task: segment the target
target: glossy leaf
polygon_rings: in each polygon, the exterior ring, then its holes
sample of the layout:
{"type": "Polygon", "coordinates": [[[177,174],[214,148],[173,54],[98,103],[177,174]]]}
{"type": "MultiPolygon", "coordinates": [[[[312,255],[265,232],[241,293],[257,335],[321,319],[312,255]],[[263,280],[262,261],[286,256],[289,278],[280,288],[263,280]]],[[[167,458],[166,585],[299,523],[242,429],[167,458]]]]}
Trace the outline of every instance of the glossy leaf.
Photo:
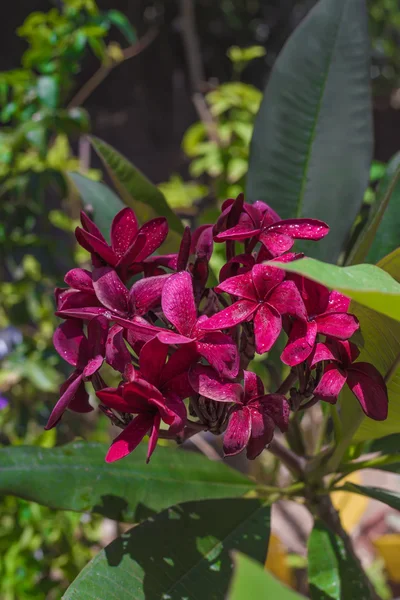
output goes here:
{"type": "Polygon", "coordinates": [[[400,433],[397,433],[380,438],[375,440],[370,444],[369,448],[369,452],[380,452],[383,454],[400,454],[400,433]]]}
{"type": "Polygon", "coordinates": [[[104,184],[90,179],[78,173],[68,173],[68,176],[76,187],[83,202],[83,207],[94,220],[105,237],[109,240],[111,222],[116,214],[124,208],[124,204],[110,188],[104,184]]]}
{"type": "Polygon", "coordinates": [[[388,270],[379,265],[378,266],[365,264],[346,267],[341,267],[325,263],[309,258],[305,258],[291,263],[273,263],[274,266],[278,266],[286,271],[300,274],[327,287],[341,292],[366,307],[400,321],[400,285],[388,270]]]}
{"type": "Polygon", "coordinates": [[[166,251],[175,251],[179,249],[183,225],[177,215],[172,211],[160,190],[154,185],[135,167],[123,156],[108,144],[95,137],[90,137],[91,142],[107,169],[113,181],[125,204],[133,208],[142,224],[149,219],[160,216],[166,217],[168,221],[170,232],[167,240],[163,247],[166,251]]]}
{"type": "MultiPolygon", "coordinates": [[[[356,302],[352,302],[350,308],[359,320],[364,343],[358,360],[368,362],[374,365],[387,380],[389,403],[389,412],[387,420],[381,422],[377,422],[365,417],[353,395],[346,386],[341,394],[341,410],[344,436],[349,431],[354,431],[354,441],[356,442],[374,439],[400,432],[400,323],[386,316],[377,313],[356,302]]],[[[383,259],[378,265],[400,282],[400,249],[383,259]]],[[[357,267],[349,267],[353,270],[357,267]]]]}
{"type": "Polygon", "coordinates": [[[107,17],[110,22],[119,29],[129,43],[132,44],[136,41],[137,37],[135,31],[126,16],[118,10],[112,9],[107,12],[107,17]]]}
{"type": "Polygon", "coordinates": [[[108,446],[97,443],[75,442],[66,446],[48,449],[21,446],[0,449],[0,494],[13,495],[57,509],[80,511],[93,511],[121,521],[134,522],[155,511],[161,510],[178,502],[208,498],[220,498],[242,496],[255,488],[253,482],[221,462],[213,462],[195,453],[159,447],[153,456],[150,463],[146,466],[146,445],[141,445],[127,458],[111,465],[104,462],[108,446]]]}
{"type": "Polygon", "coordinates": [[[376,200],[372,210],[371,216],[356,242],[347,262],[349,264],[357,264],[364,261],[374,264],[398,247],[399,243],[400,219],[400,152],[391,161],[388,166],[385,174],[379,185],[377,192],[376,200]]]}
{"type": "Polygon", "coordinates": [[[58,79],[53,76],[42,76],[38,78],[37,85],[37,94],[43,105],[50,109],[54,109],[57,107],[59,98],[59,86],[58,79]]]}
{"type": "Polygon", "coordinates": [[[263,200],[271,205],[282,218],[309,217],[322,219],[331,225],[331,234],[317,244],[304,243],[299,246],[309,255],[335,263],[363,201],[363,196],[368,183],[373,141],[369,62],[370,51],[365,0],[320,0],[289,39],[274,65],[256,121],[252,140],[246,193],[248,201],[263,200]]]}
{"type": "Polygon", "coordinates": [[[363,572],[346,549],[342,540],[328,529],[321,522],[316,521],[308,543],[308,574],[311,600],[340,600],[344,599],[371,600],[371,594],[363,572]]]}
{"type": "Polygon", "coordinates": [[[343,487],[346,491],[358,494],[372,498],[388,505],[396,510],[400,511],[400,493],[381,488],[366,486],[361,486],[354,484],[350,483],[346,483],[343,487]]]}
{"type": "Polygon", "coordinates": [[[208,500],[201,502],[191,502],[175,506],[144,522],[118,538],[97,555],[83,570],[67,591],[63,600],[91,600],[99,598],[111,598],[139,600],[183,599],[198,600],[220,600],[225,597],[232,571],[231,550],[240,550],[262,563],[267,553],[270,519],[270,509],[256,500],[244,499],[208,500]]]}
{"type": "Polygon", "coordinates": [[[283,600],[305,600],[305,597],[287,587],[283,584],[266,570],[249,557],[239,553],[234,553],[234,563],[235,567],[234,574],[228,595],[228,600],[247,600],[252,599],[256,600],[260,599],[283,600]]]}

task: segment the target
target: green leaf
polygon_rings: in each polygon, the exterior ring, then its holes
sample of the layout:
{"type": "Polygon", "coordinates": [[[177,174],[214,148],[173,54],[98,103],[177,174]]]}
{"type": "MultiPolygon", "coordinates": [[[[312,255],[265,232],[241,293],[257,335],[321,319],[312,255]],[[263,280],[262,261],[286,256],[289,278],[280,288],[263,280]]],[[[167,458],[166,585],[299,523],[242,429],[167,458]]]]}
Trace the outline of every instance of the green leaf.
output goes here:
{"type": "Polygon", "coordinates": [[[351,252],[347,261],[348,264],[356,264],[365,260],[370,263],[374,264],[398,247],[399,243],[400,217],[400,152],[391,161],[383,178],[378,187],[375,203],[371,209],[371,216],[358,238],[354,247],[351,252]]]}
{"type": "Polygon", "coordinates": [[[173,252],[179,249],[183,226],[180,220],[171,209],[160,190],[155,186],[135,167],[124,157],[108,144],[95,137],[90,137],[91,142],[107,169],[124,202],[133,209],[142,223],[151,218],[162,216],[167,218],[170,230],[167,242],[162,246],[166,251],[173,252]]]}
{"type": "Polygon", "coordinates": [[[137,37],[135,31],[130,23],[128,19],[124,14],[117,10],[112,9],[107,12],[107,17],[110,23],[111,23],[119,29],[129,43],[132,44],[137,40],[137,37]]]}
{"type": "MultiPolygon", "coordinates": [[[[354,437],[353,441],[357,442],[374,439],[400,432],[400,323],[388,317],[371,310],[357,302],[351,302],[350,311],[356,315],[360,323],[360,329],[364,342],[358,360],[373,364],[387,380],[389,403],[389,412],[388,417],[385,421],[377,422],[366,417],[352,393],[346,385],[341,395],[341,415],[343,426],[343,433],[347,438],[347,432],[353,431],[354,437]]],[[[400,281],[400,248],[379,262],[379,266],[386,272],[390,273],[396,280],[400,281]]],[[[350,270],[358,267],[349,267],[350,270]]]]}
{"type": "Polygon", "coordinates": [[[276,262],[271,264],[290,272],[298,273],[331,289],[337,290],[366,307],[400,321],[400,284],[387,272],[378,266],[364,264],[347,267],[341,267],[325,263],[309,258],[305,258],[289,263],[282,263],[276,262]]]}
{"type": "Polygon", "coordinates": [[[361,486],[348,482],[346,482],[342,488],[345,492],[346,491],[369,497],[384,503],[393,508],[400,511],[400,493],[381,488],[366,486],[361,486]]]}
{"type": "Polygon", "coordinates": [[[352,556],[348,553],[342,540],[328,529],[321,522],[316,521],[308,543],[308,574],[311,600],[340,600],[344,599],[371,600],[371,594],[364,574],[352,556]]]}
{"type": "Polygon", "coordinates": [[[10,494],[57,509],[79,511],[91,510],[117,520],[134,522],[154,511],[158,511],[178,502],[208,498],[220,498],[241,496],[254,490],[254,483],[239,473],[220,462],[212,462],[201,455],[181,450],[159,447],[148,466],[146,462],[146,445],[141,445],[127,458],[111,465],[104,462],[108,446],[98,443],[75,442],[62,447],[47,449],[24,446],[0,449],[0,494],[10,494]]]}
{"type": "Polygon", "coordinates": [[[212,500],[187,503],[175,506],[144,522],[118,538],[97,555],[83,570],[66,592],[64,600],[92,600],[96,598],[113,598],[139,600],[183,599],[198,600],[220,600],[225,597],[232,569],[231,551],[236,549],[247,553],[260,562],[265,560],[268,544],[270,521],[270,509],[262,505],[258,500],[242,499],[212,500]]]}
{"type": "Polygon", "coordinates": [[[234,552],[234,561],[235,569],[227,600],[248,600],[252,599],[257,600],[305,600],[305,597],[290,589],[283,584],[261,566],[247,556],[234,552]]]}
{"type": "Polygon", "coordinates": [[[368,449],[369,452],[380,452],[383,454],[395,454],[400,453],[400,433],[397,433],[383,437],[379,439],[374,440],[370,445],[368,449]]]}
{"type": "Polygon", "coordinates": [[[124,204],[112,190],[102,183],[90,179],[78,173],[68,173],[68,176],[76,187],[82,200],[84,205],[84,209],[89,211],[105,238],[109,240],[110,229],[111,223],[115,215],[124,208],[124,204]]]}
{"type": "Polygon", "coordinates": [[[369,179],[373,142],[372,117],[370,91],[370,45],[368,37],[365,0],[320,0],[289,39],[276,61],[267,85],[254,130],[247,183],[247,201],[265,200],[284,218],[305,217],[320,218],[331,226],[331,234],[317,244],[303,243],[302,248],[309,255],[333,262],[337,259],[360,208],[369,179]]]}
{"type": "Polygon", "coordinates": [[[58,79],[54,76],[42,76],[38,78],[37,85],[37,92],[38,96],[44,105],[49,108],[53,109],[57,107],[59,98],[59,84],[58,79]]]}

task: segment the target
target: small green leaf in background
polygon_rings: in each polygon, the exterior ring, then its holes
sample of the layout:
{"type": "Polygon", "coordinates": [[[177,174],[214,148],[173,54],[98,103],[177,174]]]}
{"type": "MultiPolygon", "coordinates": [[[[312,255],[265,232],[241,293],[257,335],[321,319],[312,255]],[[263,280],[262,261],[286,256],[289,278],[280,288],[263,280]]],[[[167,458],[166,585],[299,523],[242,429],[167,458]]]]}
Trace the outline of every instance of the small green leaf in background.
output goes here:
{"type": "Polygon", "coordinates": [[[349,492],[354,493],[372,498],[388,505],[396,510],[400,511],[400,493],[381,488],[366,486],[360,486],[346,481],[342,489],[349,492]]]}
{"type": "Polygon", "coordinates": [[[132,44],[137,40],[137,37],[135,31],[130,23],[128,19],[124,14],[117,10],[112,9],[107,12],[107,17],[110,22],[119,29],[129,43],[132,44]]]}
{"type": "Polygon", "coordinates": [[[400,152],[393,157],[388,166],[383,178],[378,187],[375,202],[371,209],[371,216],[358,238],[354,247],[351,252],[347,261],[348,264],[357,264],[365,261],[369,263],[375,264],[385,256],[397,248],[399,244],[400,220],[400,152]]]}
{"type": "Polygon", "coordinates": [[[316,521],[308,542],[308,572],[311,600],[371,600],[371,594],[359,566],[347,552],[342,540],[328,529],[321,522],[316,521]]]}
{"type": "Polygon", "coordinates": [[[63,600],[88,600],[112,598],[139,600],[183,600],[223,600],[227,591],[232,572],[231,550],[240,550],[263,564],[267,553],[270,523],[270,509],[256,500],[244,499],[208,500],[177,505],[142,523],[118,538],[97,555],[79,575],[66,592],[63,600]]]}
{"type": "MultiPolygon", "coordinates": [[[[373,364],[387,380],[389,403],[389,410],[388,417],[385,421],[377,422],[366,417],[360,408],[359,404],[346,385],[340,397],[341,407],[341,415],[343,426],[343,433],[346,437],[347,432],[354,431],[354,442],[370,440],[400,432],[400,323],[388,317],[361,305],[363,299],[359,298],[359,302],[351,302],[350,311],[356,315],[359,321],[364,342],[358,360],[373,364]]],[[[382,260],[378,266],[400,282],[400,248],[382,260]]],[[[356,265],[348,269],[357,269],[356,265]]]]}
{"type": "Polygon", "coordinates": [[[338,291],[366,307],[400,321],[400,284],[387,272],[378,266],[364,264],[347,267],[341,267],[325,263],[309,258],[305,258],[289,263],[282,263],[276,262],[271,264],[291,272],[300,274],[327,287],[338,291]]]}
{"type": "Polygon", "coordinates": [[[222,462],[212,462],[203,456],[195,453],[159,447],[148,466],[146,462],[146,445],[139,445],[134,454],[110,466],[104,461],[108,446],[97,443],[75,442],[65,446],[49,449],[26,447],[0,448],[0,495],[13,495],[57,509],[79,511],[92,511],[120,521],[135,522],[152,512],[161,510],[175,503],[208,498],[221,498],[242,496],[254,489],[254,483],[222,462]]]}
{"type": "Polygon", "coordinates": [[[272,206],[282,218],[308,217],[322,219],[331,226],[331,234],[317,244],[304,243],[300,246],[308,255],[332,262],[336,262],[362,203],[365,190],[368,184],[373,145],[372,111],[370,89],[370,45],[367,26],[367,13],[365,0],[320,0],[291,36],[274,64],[257,118],[252,141],[246,195],[248,202],[263,200],[272,206]]]}
{"type": "Polygon", "coordinates": [[[107,169],[113,181],[125,204],[133,208],[142,224],[152,218],[162,216],[167,218],[170,230],[168,238],[163,247],[167,251],[173,252],[178,250],[183,230],[182,222],[169,206],[160,190],[154,185],[135,167],[124,157],[109,145],[95,137],[90,137],[91,142],[107,169]]]}
{"type": "Polygon", "coordinates": [[[256,562],[243,554],[238,553],[234,553],[234,562],[235,568],[233,577],[228,596],[228,600],[305,600],[305,597],[287,587],[256,562]]]}
{"type": "Polygon", "coordinates": [[[53,109],[57,107],[59,99],[59,86],[58,79],[54,76],[43,76],[38,78],[37,85],[37,92],[38,96],[44,105],[49,108],[53,109]]]}
{"type": "Polygon", "coordinates": [[[83,202],[84,210],[92,209],[93,213],[89,210],[89,215],[92,216],[105,238],[109,240],[111,222],[117,213],[124,208],[124,204],[112,190],[102,183],[88,178],[78,173],[68,173],[68,176],[76,187],[83,202]]]}
{"type": "Polygon", "coordinates": [[[379,439],[374,440],[369,446],[368,451],[372,453],[375,452],[380,452],[383,454],[400,454],[400,433],[397,433],[383,437],[379,439]]]}

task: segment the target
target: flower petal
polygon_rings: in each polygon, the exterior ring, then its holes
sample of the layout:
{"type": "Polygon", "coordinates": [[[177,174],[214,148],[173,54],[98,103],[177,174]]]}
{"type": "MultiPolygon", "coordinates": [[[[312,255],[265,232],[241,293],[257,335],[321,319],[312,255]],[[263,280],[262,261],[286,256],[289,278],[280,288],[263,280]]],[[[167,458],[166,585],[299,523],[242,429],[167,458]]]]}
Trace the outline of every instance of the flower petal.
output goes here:
{"type": "Polygon", "coordinates": [[[98,298],[103,305],[110,310],[122,316],[126,316],[129,310],[128,299],[128,291],[117,274],[115,270],[109,267],[94,268],[93,275],[93,283],[97,298],[98,298]]]}
{"type": "Polygon", "coordinates": [[[193,251],[198,259],[204,259],[207,263],[210,260],[213,252],[213,233],[211,225],[203,225],[196,229],[193,235],[192,244],[192,248],[194,244],[194,249],[193,251]]]}
{"type": "Polygon", "coordinates": [[[294,244],[294,240],[290,236],[282,234],[278,232],[270,231],[267,227],[267,229],[261,232],[259,237],[260,241],[267,249],[273,256],[278,256],[291,249],[294,244]]]}
{"type": "Polygon", "coordinates": [[[177,350],[170,356],[161,373],[160,383],[163,387],[171,380],[182,374],[186,374],[194,362],[198,359],[198,355],[196,347],[194,343],[186,344],[184,347],[177,350]]]}
{"type": "Polygon", "coordinates": [[[88,350],[86,339],[83,332],[83,325],[82,321],[75,319],[68,319],[55,330],[53,337],[53,343],[58,354],[67,362],[73,366],[77,366],[80,355],[86,355],[88,350]]]}
{"type": "Polygon", "coordinates": [[[277,394],[268,394],[259,399],[259,402],[262,412],[267,414],[274,422],[282,432],[286,432],[288,428],[289,422],[290,409],[288,401],[283,395],[277,394]]]}
{"type": "Polygon", "coordinates": [[[140,370],[143,377],[153,384],[157,386],[168,354],[168,347],[155,337],[144,345],[140,352],[139,361],[140,370]]]}
{"type": "Polygon", "coordinates": [[[105,238],[104,237],[97,226],[95,224],[88,216],[84,211],[80,211],[80,218],[83,229],[96,237],[100,240],[104,242],[106,242],[105,238]]]}
{"type": "Polygon", "coordinates": [[[313,352],[310,356],[310,365],[314,366],[318,363],[324,361],[332,361],[336,362],[341,361],[340,355],[335,346],[330,344],[322,343],[317,343],[314,348],[313,352]]]}
{"type": "Polygon", "coordinates": [[[178,395],[171,393],[165,396],[161,401],[157,399],[151,398],[150,403],[157,407],[160,415],[163,421],[170,426],[169,431],[177,433],[182,430],[186,423],[187,414],[185,405],[178,395]]]}
{"type": "Polygon", "coordinates": [[[87,332],[89,349],[90,355],[93,357],[100,355],[100,356],[104,357],[105,353],[106,343],[108,332],[108,320],[104,316],[100,315],[90,320],[87,327],[88,328],[87,332]]]}
{"type": "Polygon", "coordinates": [[[154,416],[147,414],[140,414],[134,418],[124,430],[116,437],[108,451],[105,459],[107,463],[110,463],[123,458],[133,451],[139,444],[152,426],[154,421],[154,416]]]}
{"type": "Polygon", "coordinates": [[[136,262],[138,257],[143,250],[146,244],[146,236],[139,233],[134,239],[131,245],[122,256],[118,259],[117,266],[120,269],[124,267],[127,268],[132,267],[134,262],[137,269],[138,270],[134,272],[140,272],[144,268],[141,264],[136,262]]]}
{"type": "Polygon", "coordinates": [[[288,342],[281,355],[281,360],[286,364],[290,366],[295,366],[306,360],[313,350],[317,333],[317,325],[313,322],[308,323],[298,320],[293,323],[288,342]]]}
{"type": "Polygon", "coordinates": [[[190,227],[186,226],[184,231],[180,245],[179,252],[177,257],[176,266],[176,271],[184,271],[187,267],[191,249],[191,232],[190,227]]]}
{"type": "Polygon", "coordinates": [[[137,257],[137,261],[143,260],[150,256],[164,241],[168,233],[168,223],[166,217],[159,217],[149,221],[142,226],[139,231],[139,234],[146,234],[146,243],[143,249],[137,257]]]}
{"type": "Polygon", "coordinates": [[[230,336],[217,332],[210,332],[203,335],[196,343],[197,352],[207,360],[218,373],[222,377],[234,378],[238,374],[239,366],[239,357],[236,345],[230,336]]]}
{"type": "Polygon", "coordinates": [[[277,222],[269,226],[269,231],[275,232],[289,236],[294,239],[319,240],[325,237],[329,232],[329,226],[323,221],[312,219],[300,218],[302,219],[288,219],[277,222]]]}
{"type": "Polygon", "coordinates": [[[117,213],[112,222],[111,229],[111,236],[110,234],[112,248],[115,254],[119,259],[124,256],[124,255],[131,246],[136,237],[138,229],[138,224],[136,216],[134,212],[131,208],[127,207],[117,213]]]}
{"type": "Polygon", "coordinates": [[[84,269],[79,268],[75,268],[67,272],[64,279],[65,283],[71,287],[77,290],[85,291],[94,292],[93,286],[92,277],[90,272],[84,269]]]}
{"type": "Polygon", "coordinates": [[[214,290],[218,293],[224,292],[242,298],[252,301],[257,301],[257,296],[256,289],[253,282],[252,272],[248,272],[243,274],[227,279],[217,286],[214,290]]]}
{"type": "Polygon", "coordinates": [[[369,418],[379,421],[385,420],[388,415],[388,401],[387,388],[384,379],[377,369],[372,364],[361,362],[359,363],[354,363],[348,370],[347,384],[359,402],[362,409],[369,418]]]}
{"type": "Polygon", "coordinates": [[[354,315],[343,313],[326,313],[315,317],[318,333],[344,340],[350,338],[359,328],[359,324],[357,319],[354,315]]]}
{"type": "Polygon", "coordinates": [[[88,320],[100,315],[110,315],[106,318],[112,319],[113,317],[106,308],[98,307],[86,307],[79,307],[57,310],[55,313],[56,316],[68,319],[77,319],[88,320]]]}
{"type": "Polygon", "coordinates": [[[249,442],[251,430],[251,418],[250,411],[246,406],[233,412],[230,418],[229,423],[224,436],[223,445],[224,456],[233,456],[242,452],[249,442]]]}
{"type": "Polygon", "coordinates": [[[81,414],[86,414],[94,410],[93,406],[90,405],[89,400],[89,395],[86,390],[84,381],[82,381],[75,394],[72,398],[68,405],[68,410],[81,414]]]}
{"type": "Polygon", "coordinates": [[[63,289],[58,288],[56,291],[57,310],[66,310],[84,307],[100,307],[101,305],[94,292],[94,289],[90,292],[71,289],[63,289]]]}
{"type": "Polygon", "coordinates": [[[144,315],[150,310],[160,305],[162,291],[167,280],[171,276],[168,274],[142,278],[133,285],[129,293],[129,301],[132,312],[139,315],[144,315]]]}
{"type": "Polygon", "coordinates": [[[83,370],[83,375],[85,378],[89,378],[93,376],[101,367],[105,358],[101,355],[98,355],[88,360],[87,364],[83,370]]]}
{"type": "Polygon", "coordinates": [[[328,305],[325,312],[329,313],[330,312],[341,312],[346,313],[349,309],[351,300],[346,296],[334,290],[329,293],[328,305]]]}
{"type": "Polygon", "coordinates": [[[329,364],[325,368],[324,373],[322,377],[314,391],[315,397],[335,405],[338,396],[346,381],[347,375],[344,371],[338,368],[337,365],[329,364]]]}
{"type": "Polygon", "coordinates": [[[271,349],[279,336],[282,328],[282,322],[281,317],[277,310],[273,307],[268,305],[267,303],[262,303],[259,307],[255,314],[254,319],[255,347],[258,354],[263,354],[271,349]]]}
{"type": "Polygon", "coordinates": [[[192,279],[189,273],[185,272],[181,272],[169,277],[164,286],[162,294],[162,308],[165,316],[176,328],[180,334],[190,337],[192,331],[197,319],[197,314],[193,292],[192,279]]]}
{"type": "Polygon", "coordinates": [[[174,345],[189,344],[195,341],[193,340],[195,339],[181,335],[166,329],[159,329],[159,332],[157,332],[157,338],[164,344],[174,345]]]}
{"type": "Polygon", "coordinates": [[[286,314],[296,317],[300,319],[306,320],[307,316],[306,308],[297,287],[293,281],[284,281],[276,287],[268,297],[268,304],[272,305],[281,315],[286,314]]]}
{"type": "Polygon", "coordinates": [[[105,241],[101,240],[96,236],[88,232],[81,228],[77,227],[75,231],[75,235],[77,240],[80,245],[90,253],[94,253],[101,257],[103,261],[111,266],[115,266],[118,260],[115,254],[105,241]]]}
{"type": "Polygon", "coordinates": [[[252,276],[255,287],[257,291],[257,295],[260,300],[264,300],[271,292],[275,287],[283,281],[285,277],[285,273],[283,270],[264,264],[256,264],[252,270],[252,276]]]}
{"type": "Polygon", "coordinates": [[[238,241],[245,240],[258,235],[260,232],[260,228],[255,228],[250,219],[247,221],[243,221],[227,230],[219,233],[214,237],[214,241],[219,242],[223,242],[229,240],[236,240],[238,241]]]}
{"type": "Polygon", "coordinates": [[[54,427],[60,419],[65,411],[66,410],[76,394],[79,388],[83,383],[83,374],[75,371],[73,373],[61,388],[60,391],[62,395],[54,407],[46,425],[44,429],[48,430],[54,427]]]}
{"type": "Polygon", "coordinates": [[[244,383],[245,401],[246,403],[255,398],[264,395],[264,386],[259,376],[252,372],[244,370],[244,383]]]}
{"type": "Polygon", "coordinates": [[[248,320],[257,309],[258,305],[256,302],[247,300],[241,300],[237,302],[217,313],[211,317],[206,321],[202,322],[200,326],[202,330],[208,331],[213,330],[224,329],[236,326],[244,321],[248,320]]]}
{"type": "Polygon", "coordinates": [[[149,437],[147,454],[146,463],[148,464],[153,453],[156,447],[158,441],[161,418],[159,414],[156,414],[154,417],[149,437]]]}
{"type": "Polygon", "coordinates": [[[247,448],[247,458],[251,460],[255,459],[266,447],[272,441],[274,433],[275,427],[274,421],[265,413],[261,413],[257,410],[252,408],[250,409],[251,415],[251,433],[249,442],[247,448]]]}
{"type": "Polygon", "coordinates": [[[190,369],[189,374],[189,380],[192,387],[196,392],[207,398],[221,402],[240,403],[243,396],[243,389],[240,384],[231,382],[218,376],[215,370],[211,366],[197,365],[190,369]]]}
{"type": "Polygon", "coordinates": [[[117,371],[124,373],[126,366],[131,364],[131,356],[123,337],[123,329],[119,324],[115,324],[109,330],[106,342],[106,362],[117,371]]]}

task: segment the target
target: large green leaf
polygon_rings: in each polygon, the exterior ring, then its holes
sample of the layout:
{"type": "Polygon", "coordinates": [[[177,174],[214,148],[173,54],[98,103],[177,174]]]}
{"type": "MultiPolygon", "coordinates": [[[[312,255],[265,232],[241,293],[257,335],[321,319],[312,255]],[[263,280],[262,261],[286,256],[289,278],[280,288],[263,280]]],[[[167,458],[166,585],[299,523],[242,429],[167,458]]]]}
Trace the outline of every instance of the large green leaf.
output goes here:
{"type": "Polygon", "coordinates": [[[346,482],[342,488],[343,490],[372,498],[386,504],[391,507],[399,511],[400,511],[400,493],[380,488],[372,487],[368,486],[361,486],[348,482],[346,482]]]}
{"type": "Polygon", "coordinates": [[[282,268],[287,271],[297,273],[324,285],[329,288],[337,290],[366,307],[400,321],[400,285],[390,273],[389,269],[384,269],[381,265],[377,266],[365,264],[346,267],[341,267],[325,263],[309,258],[305,258],[289,263],[282,263],[276,262],[271,264],[282,268]]]}
{"type": "Polygon", "coordinates": [[[124,204],[112,190],[102,183],[90,179],[78,173],[68,173],[68,176],[76,187],[83,202],[84,209],[90,209],[89,213],[92,217],[107,240],[109,238],[111,223],[115,215],[124,208],[124,204]]]}
{"type": "Polygon", "coordinates": [[[373,441],[368,448],[369,452],[380,452],[385,455],[392,454],[400,454],[400,433],[397,433],[380,438],[373,441]]]}
{"type": "Polygon", "coordinates": [[[252,599],[257,600],[267,599],[274,600],[305,600],[305,597],[292,590],[284,585],[255,561],[244,555],[239,553],[234,553],[234,559],[235,569],[228,597],[229,600],[248,600],[252,599]]]}
{"type": "Polygon", "coordinates": [[[247,197],[250,202],[260,199],[269,203],[283,218],[310,217],[322,219],[330,225],[332,231],[328,237],[317,244],[302,244],[309,255],[332,262],[336,261],[362,203],[363,195],[368,183],[373,141],[369,62],[370,51],[367,28],[366,0],[320,0],[289,39],[274,65],[256,121],[251,148],[249,170],[247,181],[247,197]]]}
{"type": "Polygon", "coordinates": [[[95,137],[90,137],[91,143],[102,160],[125,204],[134,209],[139,219],[142,223],[154,217],[163,216],[167,218],[170,230],[168,238],[163,247],[169,251],[175,251],[179,249],[183,225],[177,215],[172,211],[160,190],[154,185],[135,167],[123,156],[108,144],[95,137]]]}
{"type": "Polygon", "coordinates": [[[371,600],[371,593],[364,574],[358,565],[347,551],[342,540],[328,529],[321,522],[316,521],[308,543],[308,575],[310,587],[310,595],[312,600],[343,600],[348,599],[371,600]]]}
{"type": "Polygon", "coordinates": [[[12,494],[57,509],[80,511],[90,510],[121,521],[135,522],[152,512],[161,510],[178,502],[210,498],[240,497],[254,489],[254,483],[223,463],[210,461],[201,455],[182,450],[159,447],[147,466],[146,461],[146,446],[141,444],[128,458],[110,465],[105,462],[106,445],[97,443],[76,442],[65,446],[48,449],[27,446],[0,448],[0,494],[12,494]]]}
{"type": "Polygon", "coordinates": [[[240,550],[261,562],[265,560],[268,544],[271,511],[257,500],[243,499],[232,499],[185,503],[171,508],[135,527],[113,542],[95,557],[80,574],[67,591],[63,600],[107,600],[111,599],[136,600],[220,600],[225,597],[232,569],[231,550],[240,550]]]}
{"type": "MultiPolygon", "coordinates": [[[[344,434],[346,435],[348,431],[355,431],[354,441],[358,442],[383,437],[400,431],[400,323],[386,316],[377,313],[356,302],[352,302],[350,309],[357,317],[360,323],[360,329],[364,342],[358,361],[371,362],[387,379],[389,402],[389,414],[386,421],[377,422],[367,418],[361,410],[358,403],[346,385],[341,396],[341,410],[344,434]]],[[[379,266],[400,282],[400,248],[379,262],[379,266]]],[[[357,267],[349,267],[353,270],[357,267]]]]}

